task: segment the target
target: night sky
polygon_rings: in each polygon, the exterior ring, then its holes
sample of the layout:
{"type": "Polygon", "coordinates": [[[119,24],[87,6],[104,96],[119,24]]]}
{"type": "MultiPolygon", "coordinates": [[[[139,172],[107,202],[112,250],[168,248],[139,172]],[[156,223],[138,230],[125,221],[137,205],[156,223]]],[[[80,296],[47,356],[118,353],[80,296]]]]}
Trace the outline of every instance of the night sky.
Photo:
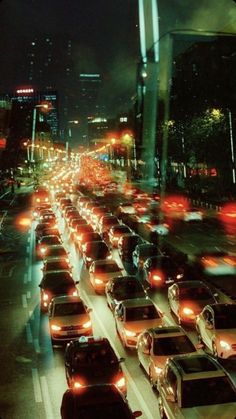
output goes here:
{"type": "MultiPolygon", "coordinates": [[[[1,58],[0,75],[0,93],[14,90],[25,76],[22,72],[22,63],[26,56],[26,47],[33,38],[38,37],[52,36],[57,40],[59,46],[62,39],[71,38],[76,48],[75,64],[78,72],[97,72],[102,74],[104,81],[104,95],[108,98],[107,103],[115,107],[118,102],[118,97],[128,101],[135,91],[136,73],[136,65],[139,60],[139,35],[137,26],[138,20],[138,0],[1,0],[0,5],[0,54],[1,58]]],[[[236,6],[233,0],[158,0],[160,15],[160,30],[161,34],[169,30],[178,28],[183,29],[224,30],[236,32],[236,6]]]]}

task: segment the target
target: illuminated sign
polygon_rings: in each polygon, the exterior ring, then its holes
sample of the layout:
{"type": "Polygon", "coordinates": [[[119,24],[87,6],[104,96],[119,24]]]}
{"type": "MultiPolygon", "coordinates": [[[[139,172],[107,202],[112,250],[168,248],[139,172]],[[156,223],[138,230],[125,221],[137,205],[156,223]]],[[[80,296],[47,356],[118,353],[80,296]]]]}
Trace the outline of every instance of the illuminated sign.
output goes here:
{"type": "Polygon", "coordinates": [[[30,88],[26,88],[28,89],[19,89],[15,92],[17,92],[17,94],[28,93],[33,93],[34,91],[34,89],[30,88]]]}

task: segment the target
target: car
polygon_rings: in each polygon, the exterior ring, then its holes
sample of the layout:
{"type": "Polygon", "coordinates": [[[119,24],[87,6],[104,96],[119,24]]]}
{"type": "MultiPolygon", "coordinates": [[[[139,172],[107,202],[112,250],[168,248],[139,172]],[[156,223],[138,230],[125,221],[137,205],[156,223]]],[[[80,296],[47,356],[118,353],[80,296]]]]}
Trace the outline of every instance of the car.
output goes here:
{"type": "Polygon", "coordinates": [[[131,275],[123,275],[125,276],[120,276],[110,279],[106,285],[105,292],[107,300],[107,304],[109,308],[113,311],[119,302],[125,300],[136,298],[143,298],[148,297],[147,292],[144,288],[140,281],[135,276],[131,275]]]}
{"type": "Polygon", "coordinates": [[[61,234],[58,228],[56,227],[55,227],[48,226],[44,228],[42,232],[42,237],[44,236],[53,235],[58,237],[61,238],[61,234]]]}
{"type": "Polygon", "coordinates": [[[139,336],[137,342],[137,353],[139,364],[144,370],[148,376],[151,384],[155,388],[157,387],[158,379],[163,370],[167,358],[177,355],[188,354],[197,354],[197,349],[184,331],[180,326],[166,326],[164,327],[157,327],[144,330],[139,336]]]}
{"type": "Polygon", "coordinates": [[[56,216],[52,211],[46,211],[48,212],[44,212],[40,215],[39,220],[40,223],[48,222],[52,223],[51,222],[55,224],[57,223],[56,216]]]}
{"type": "Polygon", "coordinates": [[[218,295],[217,293],[214,294],[208,286],[204,282],[195,280],[192,281],[186,280],[174,284],[168,288],[168,303],[171,311],[174,313],[178,320],[179,324],[184,323],[191,325],[191,324],[195,324],[196,316],[201,312],[204,307],[208,304],[216,303],[218,295]]]}
{"type": "Polygon", "coordinates": [[[50,203],[46,203],[39,206],[37,206],[33,209],[33,213],[32,213],[34,221],[35,220],[39,220],[40,214],[42,210],[47,210],[52,209],[52,208],[50,203]]]}
{"type": "Polygon", "coordinates": [[[79,244],[82,237],[82,234],[86,232],[87,234],[87,232],[91,233],[94,232],[94,231],[91,225],[86,222],[85,223],[81,223],[76,225],[75,230],[76,230],[74,234],[74,241],[75,247],[79,249],[79,244]]]}
{"type": "Polygon", "coordinates": [[[50,194],[48,190],[42,187],[38,187],[34,192],[33,196],[33,200],[36,205],[46,204],[49,203],[50,199],[50,194]]]}
{"type": "Polygon", "coordinates": [[[191,208],[186,209],[183,214],[183,221],[187,222],[198,221],[203,221],[203,211],[201,209],[193,207],[189,207],[191,208]]]}
{"type": "Polygon", "coordinates": [[[119,255],[122,260],[123,261],[132,262],[133,252],[138,244],[144,243],[144,241],[140,235],[131,233],[132,234],[126,234],[120,237],[118,241],[118,245],[117,246],[119,255]]]}
{"type": "Polygon", "coordinates": [[[151,288],[156,287],[164,287],[169,285],[177,281],[180,281],[184,279],[184,269],[174,262],[171,257],[164,255],[159,255],[147,259],[144,263],[143,268],[143,278],[147,281],[151,288]]]}
{"type": "Polygon", "coordinates": [[[89,242],[102,241],[102,237],[97,233],[93,231],[84,231],[78,236],[77,241],[77,248],[81,254],[82,252],[83,254],[83,250],[85,247],[87,242],[89,242]]]}
{"type": "Polygon", "coordinates": [[[83,258],[86,268],[89,268],[92,262],[96,260],[96,261],[99,260],[112,259],[112,255],[107,245],[104,241],[100,240],[98,241],[94,241],[88,242],[83,245],[83,250],[82,252],[83,258]]]}
{"type": "Polygon", "coordinates": [[[93,333],[92,324],[90,314],[91,309],[88,308],[82,299],[79,296],[63,295],[52,298],[48,308],[49,322],[49,327],[51,338],[52,344],[69,341],[83,335],[87,335],[91,336],[93,333]]]}
{"type": "Polygon", "coordinates": [[[179,355],[168,358],[164,368],[163,374],[160,374],[158,385],[159,397],[158,402],[160,418],[173,419],[179,417],[188,419],[192,417],[199,417],[210,419],[234,419],[236,410],[236,389],[234,384],[226,370],[213,358],[206,354],[192,355],[179,355]]]}
{"type": "Polygon", "coordinates": [[[204,278],[215,276],[234,275],[236,274],[236,256],[229,253],[225,251],[220,250],[216,251],[207,250],[200,253],[194,256],[192,262],[192,269],[196,276],[204,278]]]}
{"type": "Polygon", "coordinates": [[[125,396],[127,393],[127,385],[126,378],[121,367],[120,363],[124,361],[124,358],[118,358],[108,339],[104,337],[89,336],[87,337],[83,336],[67,344],[65,354],[65,370],[68,387],[76,389],[93,384],[115,384],[125,396]]]}
{"type": "Polygon", "coordinates": [[[102,235],[103,239],[108,239],[108,232],[111,227],[120,223],[118,218],[116,216],[112,215],[107,215],[109,216],[102,216],[99,220],[97,227],[97,229],[98,233],[102,235]]]}
{"type": "Polygon", "coordinates": [[[96,232],[92,231],[94,232],[86,232],[82,233],[79,241],[78,242],[78,247],[81,253],[83,252],[84,246],[85,246],[87,242],[102,241],[102,237],[96,232]]]}
{"type": "Polygon", "coordinates": [[[163,221],[160,216],[152,216],[147,222],[146,224],[145,222],[146,227],[151,234],[152,238],[156,236],[153,234],[157,234],[157,236],[165,236],[169,234],[170,228],[169,224],[163,219],[163,221]]]}
{"type": "Polygon", "coordinates": [[[42,279],[39,285],[40,289],[40,303],[41,311],[47,311],[50,303],[53,297],[61,295],[68,295],[77,296],[78,292],[76,286],[78,283],[78,281],[75,282],[71,275],[70,271],[54,271],[52,272],[48,272],[44,274],[42,279]]]}
{"type": "Polygon", "coordinates": [[[162,326],[163,324],[163,314],[160,309],[155,306],[151,299],[144,297],[146,298],[140,298],[124,300],[117,304],[114,313],[116,329],[117,333],[121,340],[123,346],[130,348],[136,348],[138,336],[145,329],[153,327],[162,326]]]}
{"type": "MultiPolygon", "coordinates": [[[[104,215],[104,214],[109,213],[109,208],[108,208],[105,206],[96,206],[92,208],[90,212],[90,222],[94,229],[96,229],[98,222],[99,218],[104,215]]],[[[112,215],[111,212],[110,215],[112,215]]]]}
{"type": "Polygon", "coordinates": [[[108,239],[112,247],[117,248],[118,246],[118,244],[119,238],[125,234],[131,234],[133,233],[131,229],[126,225],[124,224],[119,224],[112,226],[108,231],[108,239]]]}
{"type": "Polygon", "coordinates": [[[56,235],[45,235],[47,236],[42,236],[40,240],[38,241],[36,251],[38,257],[42,258],[46,256],[47,255],[48,249],[49,247],[62,244],[61,239],[56,235]]]}
{"type": "Polygon", "coordinates": [[[196,329],[198,334],[199,342],[201,343],[216,357],[224,359],[236,359],[236,304],[220,303],[215,304],[210,304],[205,306],[200,314],[196,318],[196,329]]]}
{"type": "Polygon", "coordinates": [[[123,214],[135,214],[135,209],[131,203],[122,203],[118,206],[117,210],[117,213],[118,215],[123,214]]]}
{"type": "Polygon", "coordinates": [[[102,384],[83,387],[76,391],[69,389],[65,392],[63,396],[60,410],[62,419],[70,419],[79,418],[81,414],[85,419],[99,418],[130,419],[136,418],[142,415],[142,411],[132,411],[126,399],[114,384],[102,384]]]}
{"type": "Polygon", "coordinates": [[[52,259],[50,260],[45,260],[44,263],[42,270],[43,272],[44,273],[52,271],[71,271],[72,269],[70,264],[64,259],[52,259]]]}
{"type": "Polygon", "coordinates": [[[156,244],[145,242],[147,243],[143,243],[136,245],[134,252],[133,250],[132,258],[133,264],[135,268],[142,271],[145,261],[149,258],[161,254],[159,249],[156,244]]]}
{"type": "Polygon", "coordinates": [[[69,254],[63,245],[61,244],[62,245],[57,245],[48,247],[48,249],[46,255],[43,256],[44,260],[47,260],[64,259],[69,263],[69,254]]]}
{"type": "Polygon", "coordinates": [[[53,228],[55,227],[55,223],[54,220],[52,224],[52,222],[48,222],[38,223],[35,229],[35,240],[37,243],[44,234],[45,236],[45,230],[49,228],[53,228]]]}
{"type": "Polygon", "coordinates": [[[112,259],[107,259],[105,260],[101,260],[93,261],[90,266],[89,269],[89,278],[90,282],[96,293],[103,293],[105,292],[105,288],[107,283],[111,278],[119,276],[122,274],[122,268],[120,268],[116,261],[112,259]]]}

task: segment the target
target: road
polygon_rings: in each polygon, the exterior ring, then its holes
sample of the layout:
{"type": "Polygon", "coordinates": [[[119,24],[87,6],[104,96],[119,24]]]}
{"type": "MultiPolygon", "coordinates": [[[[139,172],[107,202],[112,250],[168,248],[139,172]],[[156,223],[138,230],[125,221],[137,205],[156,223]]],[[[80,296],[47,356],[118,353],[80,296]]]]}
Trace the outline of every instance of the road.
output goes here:
{"type": "MultiPolygon", "coordinates": [[[[48,319],[46,314],[40,314],[39,305],[39,284],[42,274],[41,269],[42,263],[34,258],[34,233],[35,223],[31,221],[31,212],[29,195],[22,193],[15,199],[8,202],[2,212],[4,219],[1,231],[0,250],[1,270],[0,293],[0,319],[1,343],[0,362],[1,368],[0,391],[0,419],[55,419],[60,418],[60,407],[62,396],[67,387],[65,378],[64,365],[64,349],[59,347],[52,348],[48,327],[48,319]]],[[[128,399],[133,410],[142,410],[144,419],[159,418],[156,393],[152,390],[147,378],[139,367],[135,351],[125,350],[121,344],[116,334],[113,317],[107,306],[105,297],[96,295],[89,285],[87,272],[79,256],[76,252],[73,244],[69,239],[62,219],[60,219],[60,228],[63,233],[64,244],[69,249],[73,270],[73,278],[80,281],[78,287],[81,294],[92,309],[92,318],[95,335],[107,336],[120,357],[125,357],[124,369],[128,379],[128,399]]],[[[182,250],[190,254],[204,247],[222,247],[236,249],[232,238],[226,237],[211,225],[202,225],[181,227],[170,236],[170,241],[182,250]]],[[[164,311],[166,322],[171,324],[175,323],[166,304],[166,292],[156,292],[150,295],[154,302],[164,311]]],[[[190,330],[190,335],[196,343],[196,333],[190,330]]],[[[230,365],[230,372],[235,380],[235,372],[230,365]]],[[[114,257],[118,259],[117,251],[113,251],[114,257]]],[[[221,294],[221,299],[225,301],[225,296],[221,294]]]]}

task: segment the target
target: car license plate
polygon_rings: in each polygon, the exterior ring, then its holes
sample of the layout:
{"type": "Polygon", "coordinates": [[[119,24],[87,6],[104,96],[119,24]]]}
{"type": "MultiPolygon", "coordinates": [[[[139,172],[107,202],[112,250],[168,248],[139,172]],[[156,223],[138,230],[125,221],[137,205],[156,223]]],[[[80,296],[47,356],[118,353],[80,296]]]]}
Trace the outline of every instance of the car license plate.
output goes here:
{"type": "Polygon", "coordinates": [[[75,334],[75,331],[73,330],[69,330],[71,331],[67,331],[67,335],[71,335],[75,334]]]}

